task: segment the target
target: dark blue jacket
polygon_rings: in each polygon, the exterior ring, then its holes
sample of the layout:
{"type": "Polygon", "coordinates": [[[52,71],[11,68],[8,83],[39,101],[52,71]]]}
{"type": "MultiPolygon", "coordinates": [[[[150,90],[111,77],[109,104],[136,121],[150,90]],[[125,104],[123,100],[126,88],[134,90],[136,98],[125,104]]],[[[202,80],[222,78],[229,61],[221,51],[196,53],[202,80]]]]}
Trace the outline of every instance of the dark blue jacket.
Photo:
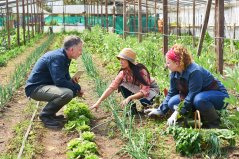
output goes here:
{"type": "Polygon", "coordinates": [[[59,49],[57,50],[51,51],[46,53],[38,60],[33,68],[31,73],[27,81],[26,82],[25,92],[28,97],[30,96],[31,92],[35,90],[38,86],[45,85],[54,85],[60,87],[68,88],[72,90],[74,94],[75,95],[81,88],[79,84],[73,82],[71,79],[69,72],[69,68],[71,60],[69,59],[68,58],[64,49],[59,49]]]}
{"type": "Polygon", "coordinates": [[[163,107],[159,109],[161,109],[165,114],[164,110],[167,110],[168,105],[168,101],[169,101],[171,97],[178,94],[183,95],[184,103],[183,110],[182,108],[181,114],[185,114],[184,113],[192,108],[193,101],[195,96],[199,93],[203,91],[212,90],[216,90],[226,93],[224,94],[228,94],[227,91],[221,82],[218,80],[207,70],[195,63],[191,63],[181,74],[178,72],[172,72],[170,75],[170,88],[167,95],[162,104],[163,107]],[[182,83],[180,84],[182,88],[181,89],[178,82],[182,83]],[[181,92],[179,91],[182,90],[181,92]]]}

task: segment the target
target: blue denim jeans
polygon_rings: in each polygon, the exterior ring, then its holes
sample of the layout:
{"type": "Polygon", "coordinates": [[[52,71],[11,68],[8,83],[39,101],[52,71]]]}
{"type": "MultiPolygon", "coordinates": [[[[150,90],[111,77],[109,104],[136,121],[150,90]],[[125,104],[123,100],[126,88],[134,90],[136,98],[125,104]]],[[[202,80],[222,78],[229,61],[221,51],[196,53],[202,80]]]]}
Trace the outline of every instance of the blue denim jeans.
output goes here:
{"type": "MultiPolygon", "coordinates": [[[[119,89],[123,97],[125,98],[130,97],[128,96],[135,94],[133,93],[124,87],[122,86],[120,86],[119,89]]],[[[139,98],[140,103],[144,106],[151,105],[154,103],[152,102],[154,98],[150,100],[150,101],[145,98],[141,98],[140,100],[139,98]]]]}
{"type": "MultiPolygon", "coordinates": [[[[216,108],[214,109],[218,110],[222,109],[226,107],[226,103],[225,105],[224,100],[227,97],[229,97],[227,93],[222,92],[213,90],[209,90],[211,91],[204,91],[197,94],[194,98],[193,103],[193,108],[191,109],[195,110],[204,111],[211,108],[216,108]]],[[[168,107],[172,110],[174,111],[174,105],[178,105],[180,102],[180,100],[179,95],[174,95],[176,96],[171,97],[169,101],[168,102],[168,107]]]]}

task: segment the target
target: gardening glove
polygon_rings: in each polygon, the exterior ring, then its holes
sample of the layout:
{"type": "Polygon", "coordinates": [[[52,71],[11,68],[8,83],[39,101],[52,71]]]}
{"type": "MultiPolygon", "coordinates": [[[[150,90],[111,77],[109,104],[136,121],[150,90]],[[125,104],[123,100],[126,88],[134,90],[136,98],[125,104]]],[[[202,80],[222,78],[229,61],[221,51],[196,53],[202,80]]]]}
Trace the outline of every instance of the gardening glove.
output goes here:
{"type": "Polygon", "coordinates": [[[156,109],[148,109],[143,112],[145,113],[149,113],[148,116],[151,116],[153,115],[160,116],[164,114],[160,111],[162,110],[156,109]]]}
{"type": "Polygon", "coordinates": [[[173,114],[171,116],[167,121],[167,125],[171,126],[174,125],[175,126],[177,120],[178,112],[176,109],[173,114]]]}

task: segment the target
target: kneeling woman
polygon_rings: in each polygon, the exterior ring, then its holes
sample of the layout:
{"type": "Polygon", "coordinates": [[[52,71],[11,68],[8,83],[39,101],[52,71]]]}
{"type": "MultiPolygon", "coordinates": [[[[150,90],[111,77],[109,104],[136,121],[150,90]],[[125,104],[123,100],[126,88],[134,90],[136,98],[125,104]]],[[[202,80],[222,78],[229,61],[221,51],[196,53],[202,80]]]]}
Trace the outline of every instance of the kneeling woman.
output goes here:
{"type": "Polygon", "coordinates": [[[197,64],[193,62],[191,56],[186,48],[179,44],[175,44],[166,54],[166,65],[171,72],[170,77],[170,88],[168,94],[165,98],[161,106],[157,109],[149,109],[145,112],[150,112],[149,115],[165,115],[170,108],[174,112],[168,120],[168,126],[176,123],[178,113],[184,114],[191,110],[199,110],[200,112],[204,128],[215,128],[219,127],[220,122],[219,117],[216,111],[225,108],[224,100],[228,95],[227,91],[221,82],[217,79],[208,71],[202,67],[197,64]],[[180,111],[175,110],[174,106],[179,104],[184,99],[184,105],[180,111]]]}
{"type": "MultiPolygon", "coordinates": [[[[106,99],[109,95],[110,96],[113,91],[119,89],[125,99],[123,100],[121,104],[122,106],[126,106],[129,102],[135,99],[139,99],[142,105],[146,106],[147,105],[151,105],[154,97],[159,94],[159,88],[156,82],[150,76],[150,74],[147,69],[144,65],[139,63],[135,63],[136,55],[136,53],[130,48],[124,48],[119,54],[117,57],[118,58],[120,62],[121,68],[117,76],[94,105],[90,108],[92,109],[96,109],[97,110],[102,101],[106,99]]],[[[133,105],[131,107],[131,113],[134,114],[137,112],[136,107],[137,106],[133,105]]]]}

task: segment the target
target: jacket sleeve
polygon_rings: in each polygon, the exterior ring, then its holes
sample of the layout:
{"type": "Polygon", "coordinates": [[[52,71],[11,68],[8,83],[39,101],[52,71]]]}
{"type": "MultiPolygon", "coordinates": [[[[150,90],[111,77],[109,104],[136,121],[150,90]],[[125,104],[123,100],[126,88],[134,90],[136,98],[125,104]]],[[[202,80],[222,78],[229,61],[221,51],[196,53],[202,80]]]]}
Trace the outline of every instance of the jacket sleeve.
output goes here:
{"type": "Polygon", "coordinates": [[[188,87],[189,91],[187,96],[185,97],[184,101],[184,105],[181,111],[181,114],[185,114],[188,111],[192,109],[193,102],[194,98],[197,94],[201,92],[203,83],[203,76],[201,72],[202,71],[196,70],[190,74],[188,81],[188,87]]]}
{"type": "Polygon", "coordinates": [[[180,92],[178,91],[176,86],[176,82],[173,77],[173,73],[171,73],[170,78],[170,87],[167,95],[163,101],[163,102],[160,107],[161,107],[160,110],[163,111],[164,115],[167,111],[168,109],[168,101],[171,100],[169,99],[180,92]]]}
{"type": "Polygon", "coordinates": [[[61,87],[68,88],[72,90],[75,96],[77,92],[81,90],[81,88],[79,84],[78,83],[74,83],[72,80],[67,78],[67,77],[69,74],[68,68],[70,67],[65,64],[66,63],[64,59],[65,58],[51,58],[48,62],[48,67],[53,81],[56,86],[61,87]]]}

